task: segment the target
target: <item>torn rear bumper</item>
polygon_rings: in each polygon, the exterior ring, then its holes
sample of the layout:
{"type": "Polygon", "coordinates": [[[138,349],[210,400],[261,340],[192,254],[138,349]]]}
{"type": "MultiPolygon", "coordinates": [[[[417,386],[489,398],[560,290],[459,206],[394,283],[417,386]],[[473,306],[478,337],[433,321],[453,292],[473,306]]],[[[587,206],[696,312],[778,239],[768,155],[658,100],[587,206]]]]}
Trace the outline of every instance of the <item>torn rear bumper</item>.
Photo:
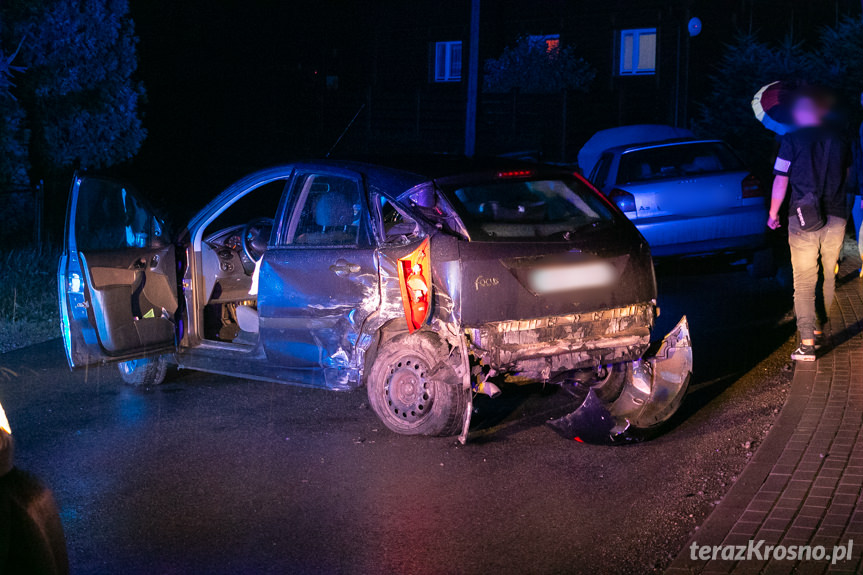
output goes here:
{"type": "Polygon", "coordinates": [[[643,439],[647,433],[666,421],[677,411],[687,390],[692,371],[692,352],[688,323],[685,316],[665,338],[655,356],[634,361],[618,397],[604,402],[593,389],[589,390],[581,406],[575,411],[559,419],[548,422],[551,426],[565,437],[588,443],[606,444],[636,441],[643,439]]]}
{"type": "Polygon", "coordinates": [[[525,320],[490,323],[469,331],[474,354],[485,364],[499,371],[539,380],[547,380],[556,374],[568,371],[636,360],[648,349],[655,316],[655,305],[651,302],[594,312],[525,320]]]}

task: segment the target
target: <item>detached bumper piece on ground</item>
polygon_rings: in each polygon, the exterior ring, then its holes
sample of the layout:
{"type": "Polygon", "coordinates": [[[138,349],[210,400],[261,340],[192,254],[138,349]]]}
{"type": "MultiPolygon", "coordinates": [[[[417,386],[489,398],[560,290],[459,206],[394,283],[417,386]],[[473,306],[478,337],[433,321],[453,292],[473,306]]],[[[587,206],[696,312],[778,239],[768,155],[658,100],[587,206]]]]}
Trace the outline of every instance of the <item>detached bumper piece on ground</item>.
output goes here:
{"type": "Polygon", "coordinates": [[[692,351],[688,323],[685,316],[664,339],[655,356],[635,361],[609,374],[605,380],[592,386],[579,382],[569,385],[575,389],[569,390],[577,395],[586,391],[585,399],[577,410],[561,418],[548,423],[565,437],[581,442],[599,444],[611,444],[640,441],[674,414],[680,405],[690,382],[692,370],[692,351]]]}

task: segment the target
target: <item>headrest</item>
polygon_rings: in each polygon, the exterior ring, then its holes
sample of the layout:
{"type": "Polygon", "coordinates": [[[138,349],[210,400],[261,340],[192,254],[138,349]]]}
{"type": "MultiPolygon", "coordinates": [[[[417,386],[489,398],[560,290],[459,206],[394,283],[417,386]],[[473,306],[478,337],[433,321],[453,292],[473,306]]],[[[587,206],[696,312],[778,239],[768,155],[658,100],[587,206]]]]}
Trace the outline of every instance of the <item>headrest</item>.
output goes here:
{"type": "Polygon", "coordinates": [[[354,214],[353,205],[345,195],[337,192],[332,192],[320,197],[316,206],[316,224],[325,227],[341,227],[349,225],[353,222],[353,218],[354,214]]]}

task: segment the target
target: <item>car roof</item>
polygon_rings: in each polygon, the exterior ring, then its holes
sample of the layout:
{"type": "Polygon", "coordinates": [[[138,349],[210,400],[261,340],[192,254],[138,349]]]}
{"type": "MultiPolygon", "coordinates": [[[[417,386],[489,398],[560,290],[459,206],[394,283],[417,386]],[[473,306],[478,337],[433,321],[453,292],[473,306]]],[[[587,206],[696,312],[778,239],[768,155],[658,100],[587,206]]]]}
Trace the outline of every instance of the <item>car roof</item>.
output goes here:
{"type": "Polygon", "coordinates": [[[652,142],[645,142],[633,144],[629,144],[621,145],[606,149],[603,153],[623,153],[654,148],[675,146],[680,145],[702,143],[723,143],[723,140],[713,139],[683,138],[670,139],[652,142]]]}
{"type": "Polygon", "coordinates": [[[443,154],[414,154],[416,155],[361,156],[338,160],[329,159],[307,162],[324,164],[333,163],[352,166],[359,171],[370,173],[381,170],[390,171],[399,171],[414,174],[428,180],[444,178],[463,174],[547,168],[543,164],[508,158],[481,156],[471,158],[459,155],[443,154]]]}
{"type": "Polygon", "coordinates": [[[441,154],[423,155],[371,156],[347,159],[331,159],[309,160],[296,163],[304,168],[327,167],[350,170],[363,174],[367,179],[370,186],[392,193],[398,194],[417,185],[434,180],[456,181],[462,178],[472,179],[485,174],[491,175],[503,172],[529,170],[537,174],[557,174],[568,173],[572,171],[556,166],[506,158],[494,157],[481,157],[469,158],[464,156],[441,154]]]}

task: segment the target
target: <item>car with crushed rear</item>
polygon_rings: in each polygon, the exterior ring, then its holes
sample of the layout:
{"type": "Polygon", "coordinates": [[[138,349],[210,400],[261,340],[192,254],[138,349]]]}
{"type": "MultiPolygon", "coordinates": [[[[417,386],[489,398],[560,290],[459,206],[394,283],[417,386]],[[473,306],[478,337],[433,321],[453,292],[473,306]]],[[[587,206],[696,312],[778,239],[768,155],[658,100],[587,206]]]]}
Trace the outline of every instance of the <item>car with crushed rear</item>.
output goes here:
{"type": "Polygon", "coordinates": [[[301,162],[255,172],[229,186],[174,235],[142,196],[128,183],[96,175],[75,175],[68,201],[65,247],[59,262],[59,302],[66,359],[72,368],[114,361],[127,384],[157,385],[166,378],[167,366],[344,391],[365,385],[372,410],[395,433],[468,436],[474,393],[498,394],[497,377],[559,384],[580,399],[578,410],[553,422],[559,432],[585,441],[614,442],[639,439],[668,419],[680,404],[691,374],[691,347],[685,318],[665,337],[654,356],[646,357],[657,312],[656,287],[649,245],[622,212],[579,175],[559,168],[500,160],[436,157],[375,163],[332,160],[301,162]]]}

